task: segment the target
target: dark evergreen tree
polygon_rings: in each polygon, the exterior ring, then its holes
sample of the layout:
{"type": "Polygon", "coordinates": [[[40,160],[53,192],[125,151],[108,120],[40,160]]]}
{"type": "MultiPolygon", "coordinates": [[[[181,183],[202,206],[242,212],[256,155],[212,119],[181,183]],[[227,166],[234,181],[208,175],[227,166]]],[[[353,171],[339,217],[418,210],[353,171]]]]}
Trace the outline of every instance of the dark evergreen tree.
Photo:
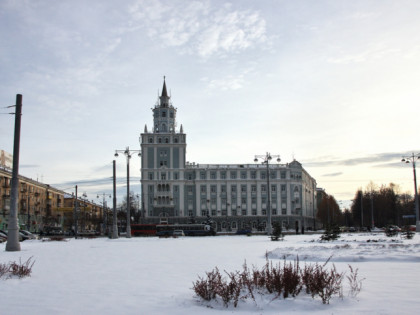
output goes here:
{"type": "Polygon", "coordinates": [[[331,225],[327,225],[327,226],[324,233],[321,237],[321,240],[328,241],[330,241],[338,239],[340,236],[341,231],[340,230],[339,226],[336,224],[329,224],[331,225]]]}
{"type": "Polygon", "coordinates": [[[282,240],[284,237],[283,233],[282,232],[282,227],[280,222],[276,221],[273,224],[273,229],[271,237],[271,240],[274,241],[282,240]]]}

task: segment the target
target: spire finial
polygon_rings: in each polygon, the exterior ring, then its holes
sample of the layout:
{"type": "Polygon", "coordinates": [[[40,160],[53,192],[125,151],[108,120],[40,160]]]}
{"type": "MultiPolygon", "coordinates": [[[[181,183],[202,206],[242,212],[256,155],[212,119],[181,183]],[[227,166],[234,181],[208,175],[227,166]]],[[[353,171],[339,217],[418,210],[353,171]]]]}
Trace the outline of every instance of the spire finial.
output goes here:
{"type": "Polygon", "coordinates": [[[164,76],[164,81],[162,91],[162,95],[160,96],[164,97],[168,97],[168,95],[166,85],[166,76],[164,76]]]}

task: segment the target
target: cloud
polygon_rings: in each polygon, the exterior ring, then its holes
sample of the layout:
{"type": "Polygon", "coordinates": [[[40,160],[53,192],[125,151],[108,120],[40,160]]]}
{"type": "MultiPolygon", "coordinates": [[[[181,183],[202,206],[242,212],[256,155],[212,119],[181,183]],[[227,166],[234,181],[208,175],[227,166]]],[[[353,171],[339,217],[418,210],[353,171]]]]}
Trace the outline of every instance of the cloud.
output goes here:
{"type": "Polygon", "coordinates": [[[20,163],[19,168],[39,168],[40,166],[41,165],[33,164],[34,165],[28,164],[21,164],[20,163]]]}
{"type": "Polygon", "coordinates": [[[144,1],[139,1],[128,9],[133,21],[129,23],[136,30],[135,24],[145,29],[149,37],[160,41],[162,45],[169,47],[178,47],[180,53],[195,54],[205,58],[215,55],[222,55],[226,53],[239,52],[266,41],[266,23],[259,13],[249,10],[235,10],[232,5],[228,4],[216,9],[208,1],[184,3],[173,2],[164,4],[158,1],[151,3],[144,1]]]}
{"type": "Polygon", "coordinates": [[[332,157],[321,157],[317,159],[304,162],[305,166],[316,167],[325,167],[334,165],[351,166],[363,164],[375,164],[375,167],[399,167],[401,164],[401,160],[403,156],[410,156],[412,152],[395,152],[391,153],[382,153],[364,156],[355,158],[343,159],[335,159],[332,157]]]}
{"type": "Polygon", "coordinates": [[[337,172],[335,173],[325,174],[321,176],[328,177],[334,177],[339,176],[343,174],[343,172],[337,172]]]}
{"type": "MultiPolygon", "coordinates": [[[[85,188],[95,188],[95,187],[107,185],[107,186],[112,187],[112,177],[100,177],[102,178],[85,179],[72,181],[68,181],[59,183],[51,184],[51,186],[58,187],[70,186],[72,187],[76,185],[81,186],[85,188]]],[[[130,186],[134,184],[139,184],[140,180],[140,177],[136,177],[132,176],[130,178],[130,186]]],[[[124,177],[117,177],[116,181],[118,185],[119,184],[126,184],[126,178],[124,177]]]]}

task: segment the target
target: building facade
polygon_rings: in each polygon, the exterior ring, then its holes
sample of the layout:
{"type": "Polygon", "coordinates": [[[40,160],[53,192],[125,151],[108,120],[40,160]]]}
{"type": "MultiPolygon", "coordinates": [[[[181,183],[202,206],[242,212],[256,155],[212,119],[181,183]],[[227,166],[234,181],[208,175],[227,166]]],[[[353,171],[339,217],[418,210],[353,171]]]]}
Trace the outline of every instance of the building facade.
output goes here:
{"type": "Polygon", "coordinates": [[[146,126],[140,136],[141,156],[141,180],[143,221],[147,223],[158,223],[163,219],[172,223],[203,222],[211,218],[218,232],[233,232],[245,229],[265,231],[267,224],[267,211],[271,211],[272,222],[280,222],[285,229],[306,229],[315,227],[316,205],[316,182],[296,160],[285,164],[274,163],[264,164],[220,164],[212,165],[187,162],[186,155],[187,140],[182,125],[177,129],[176,116],[177,110],[172,103],[164,80],[162,92],[153,110],[153,127],[150,131],[146,126]]]}
{"type": "MultiPolygon", "coordinates": [[[[71,230],[74,223],[74,211],[75,197],[51,186],[29,178],[19,175],[18,196],[18,217],[19,227],[26,230],[37,233],[41,232],[46,226],[60,227],[64,231],[71,230]]],[[[101,206],[82,198],[78,198],[78,207],[76,220],[80,231],[95,229],[99,230],[103,221],[103,211],[101,206]]],[[[8,224],[10,209],[10,202],[12,174],[10,168],[0,167],[0,230],[8,230],[8,224]]]]}

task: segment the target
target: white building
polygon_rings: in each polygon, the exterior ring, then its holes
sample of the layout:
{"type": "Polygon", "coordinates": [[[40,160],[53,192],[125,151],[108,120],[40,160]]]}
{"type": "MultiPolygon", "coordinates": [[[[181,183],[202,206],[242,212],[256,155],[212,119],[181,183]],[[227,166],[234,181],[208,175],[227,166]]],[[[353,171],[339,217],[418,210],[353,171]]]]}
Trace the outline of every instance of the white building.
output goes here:
{"type": "Polygon", "coordinates": [[[278,164],[270,162],[267,169],[267,164],[224,164],[212,165],[187,162],[186,155],[187,140],[182,126],[177,130],[176,117],[177,109],[172,105],[164,80],[162,93],[153,109],[153,128],[149,131],[146,125],[144,131],[140,136],[141,154],[141,175],[143,222],[158,223],[163,217],[171,223],[203,222],[210,216],[216,224],[216,231],[234,231],[251,228],[255,231],[266,229],[267,219],[268,198],[270,198],[270,205],[272,213],[272,222],[280,221],[283,227],[292,229],[311,228],[315,225],[316,205],[316,181],[305,171],[300,163],[296,160],[286,164],[278,164]]]}

